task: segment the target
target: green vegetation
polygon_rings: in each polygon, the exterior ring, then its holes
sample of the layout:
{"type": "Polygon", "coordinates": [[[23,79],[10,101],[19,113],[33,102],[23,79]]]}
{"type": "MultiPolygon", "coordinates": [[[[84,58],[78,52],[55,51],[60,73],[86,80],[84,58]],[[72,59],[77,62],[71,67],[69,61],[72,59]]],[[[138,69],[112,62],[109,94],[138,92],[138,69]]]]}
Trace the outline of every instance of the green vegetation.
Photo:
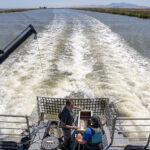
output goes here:
{"type": "Polygon", "coordinates": [[[35,9],[31,8],[33,9],[2,9],[1,8],[0,13],[4,13],[17,12],[27,11],[32,10],[37,10],[35,9]]]}
{"type": "Polygon", "coordinates": [[[108,13],[117,14],[131,16],[142,18],[150,18],[150,9],[135,9],[131,8],[133,9],[129,8],[77,8],[80,10],[94,11],[99,12],[108,13]]]}

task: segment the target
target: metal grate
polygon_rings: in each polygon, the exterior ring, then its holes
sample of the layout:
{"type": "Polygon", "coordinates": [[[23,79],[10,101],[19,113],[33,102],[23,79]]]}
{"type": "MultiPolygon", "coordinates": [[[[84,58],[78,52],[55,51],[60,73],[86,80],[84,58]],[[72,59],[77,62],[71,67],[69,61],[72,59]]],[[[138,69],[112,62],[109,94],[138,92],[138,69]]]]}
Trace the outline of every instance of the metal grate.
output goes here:
{"type": "MultiPolygon", "coordinates": [[[[37,97],[38,109],[38,111],[39,115],[41,113],[53,115],[58,115],[59,111],[62,106],[66,104],[66,100],[69,100],[67,99],[57,98],[41,97],[37,97]]],[[[107,104],[109,99],[107,98],[97,98],[93,99],[70,99],[73,100],[74,104],[77,106],[79,106],[86,110],[92,110],[94,114],[99,115],[104,115],[105,111],[106,104],[107,104]]],[[[76,108],[75,111],[76,115],[78,112],[78,111],[76,108]]]]}

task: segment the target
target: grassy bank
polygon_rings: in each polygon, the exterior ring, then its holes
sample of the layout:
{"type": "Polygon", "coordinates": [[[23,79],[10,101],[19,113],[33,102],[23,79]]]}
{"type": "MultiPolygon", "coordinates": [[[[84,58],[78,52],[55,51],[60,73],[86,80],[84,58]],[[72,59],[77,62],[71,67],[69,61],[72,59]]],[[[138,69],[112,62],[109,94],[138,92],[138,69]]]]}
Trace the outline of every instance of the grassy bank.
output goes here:
{"type": "Polygon", "coordinates": [[[137,9],[123,8],[77,8],[80,10],[94,11],[99,12],[109,13],[116,14],[131,16],[142,18],[150,18],[150,9],[137,9]]]}
{"type": "Polygon", "coordinates": [[[4,13],[17,12],[28,11],[33,10],[37,10],[35,9],[2,9],[1,8],[0,13],[4,13]]]}

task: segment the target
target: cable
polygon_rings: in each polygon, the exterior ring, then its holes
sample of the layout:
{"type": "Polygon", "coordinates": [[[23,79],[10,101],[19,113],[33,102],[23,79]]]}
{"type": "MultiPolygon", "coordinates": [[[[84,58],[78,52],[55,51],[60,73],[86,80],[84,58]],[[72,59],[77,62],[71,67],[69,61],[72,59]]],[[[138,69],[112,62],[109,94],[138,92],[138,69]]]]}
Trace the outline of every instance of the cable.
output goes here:
{"type": "MultiPolygon", "coordinates": [[[[40,50],[38,38],[37,39],[37,45],[39,53],[40,59],[40,63],[42,72],[43,80],[46,81],[44,74],[44,70],[42,64],[42,60],[40,50]]],[[[47,97],[48,97],[48,91],[47,87],[45,88],[47,97]]]]}

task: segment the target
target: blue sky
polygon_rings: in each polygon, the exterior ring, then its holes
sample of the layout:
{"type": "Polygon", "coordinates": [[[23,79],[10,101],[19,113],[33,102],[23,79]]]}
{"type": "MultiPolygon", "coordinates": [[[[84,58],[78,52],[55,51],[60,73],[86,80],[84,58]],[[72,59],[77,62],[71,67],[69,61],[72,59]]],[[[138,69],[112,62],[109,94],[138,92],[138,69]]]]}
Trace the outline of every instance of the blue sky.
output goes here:
{"type": "Polygon", "coordinates": [[[104,5],[112,3],[118,3],[122,2],[135,4],[139,5],[146,6],[150,7],[150,0],[0,0],[0,8],[36,8],[40,6],[55,7],[60,7],[71,6],[75,6],[92,5],[104,5]]]}

